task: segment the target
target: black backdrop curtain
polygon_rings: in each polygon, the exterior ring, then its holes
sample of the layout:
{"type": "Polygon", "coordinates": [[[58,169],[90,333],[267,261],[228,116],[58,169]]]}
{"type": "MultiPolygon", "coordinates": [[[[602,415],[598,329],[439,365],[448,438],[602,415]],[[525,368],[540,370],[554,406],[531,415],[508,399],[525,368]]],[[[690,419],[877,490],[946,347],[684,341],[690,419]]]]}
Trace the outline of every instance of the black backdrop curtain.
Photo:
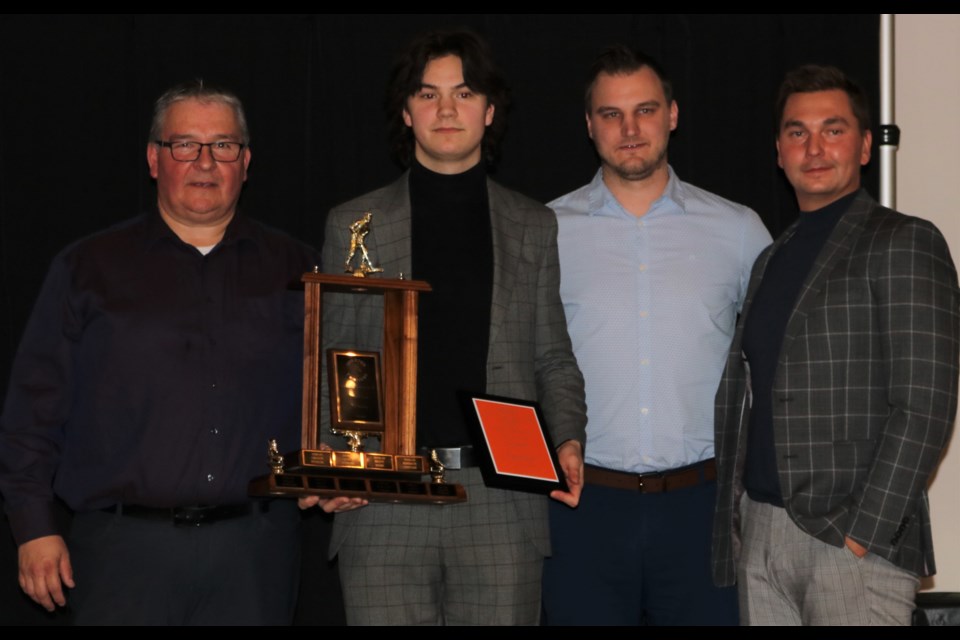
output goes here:
{"type": "MultiPolygon", "coordinates": [[[[670,145],[670,161],[682,179],[754,208],[775,236],[796,217],[796,203],[774,159],[772,104],[784,71],[806,62],[838,65],[865,85],[877,112],[879,15],[295,15],[204,15],[0,16],[0,388],[5,393],[14,352],[51,257],[71,241],[135,214],[156,199],[144,158],[152,102],[168,85],[197,76],[235,89],[246,104],[252,135],[253,162],[241,205],[247,213],[319,247],[325,212],[333,205],[387,182],[399,173],[388,157],[382,101],[390,62],[399,48],[415,33],[440,26],[468,26],[488,38],[512,88],[513,105],[497,177],[502,183],[545,201],[589,182],[597,165],[583,122],[583,79],[591,60],[605,44],[620,42],[640,47],[660,58],[673,80],[681,118],[670,145]]],[[[333,576],[325,566],[322,550],[327,521],[315,515],[309,521],[300,621],[319,624],[343,621],[333,576]]],[[[0,624],[66,622],[70,615],[47,616],[18,594],[15,550],[5,521],[0,517],[0,624]]],[[[866,173],[867,187],[876,194],[878,170],[875,163],[866,173]]]]}

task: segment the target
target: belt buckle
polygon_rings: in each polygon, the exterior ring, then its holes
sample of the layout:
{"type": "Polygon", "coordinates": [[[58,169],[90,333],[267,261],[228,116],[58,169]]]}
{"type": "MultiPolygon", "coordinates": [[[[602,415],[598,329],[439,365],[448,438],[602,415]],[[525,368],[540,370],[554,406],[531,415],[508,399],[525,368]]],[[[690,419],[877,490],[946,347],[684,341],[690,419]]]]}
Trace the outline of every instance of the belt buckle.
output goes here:
{"type": "Polygon", "coordinates": [[[637,477],[638,483],[638,489],[641,493],[648,492],[663,492],[664,488],[664,482],[663,482],[665,475],[663,472],[653,472],[655,473],[642,474],[637,477]],[[645,487],[645,481],[650,482],[656,480],[659,483],[659,487],[651,486],[645,487]]]}
{"type": "Polygon", "coordinates": [[[202,509],[188,508],[176,508],[172,510],[173,514],[173,522],[174,526],[200,526],[210,521],[206,510],[202,509]]]}
{"type": "Polygon", "coordinates": [[[449,448],[445,451],[447,459],[444,463],[444,465],[452,469],[462,469],[461,452],[461,448],[457,447],[458,448],[449,448]]]}
{"type": "Polygon", "coordinates": [[[429,456],[432,458],[435,454],[437,459],[446,469],[457,470],[462,469],[461,447],[436,447],[430,449],[429,456]]]}

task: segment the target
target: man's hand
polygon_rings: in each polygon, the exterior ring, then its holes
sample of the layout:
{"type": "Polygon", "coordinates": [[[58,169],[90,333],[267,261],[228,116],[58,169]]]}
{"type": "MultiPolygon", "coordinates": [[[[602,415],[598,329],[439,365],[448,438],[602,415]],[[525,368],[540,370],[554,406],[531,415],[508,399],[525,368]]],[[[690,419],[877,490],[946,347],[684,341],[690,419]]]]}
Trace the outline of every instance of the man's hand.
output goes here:
{"type": "Polygon", "coordinates": [[[583,484],[584,477],[582,448],[580,443],[575,440],[568,440],[558,447],[557,452],[558,458],[569,488],[569,493],[557,490],[550,493],[550,497],[563,503],[572,508],[578,505],[583,484]]]}
{"type": "MultiPolygon", "coordinates": [[[[322,499],[318,496],[307,496],[298,498],[298,507],[302,510],[310,508],[314,506],[319,506],[325,513],[337,513],[355,509],[368,505],[368,500],[362,498],[341,496],[322,499]]],[[[321,442],[319,446],[320,450],[331,451],[332,449],[327,443],[321,442]]]]}
{"type": "Polygon", "coordinates": [[[845,544],[847,548],[859,558],[863,558],[868,552],[868,550],[857,542],[848,536],[845,539],[845,544]]]}
{"type": "Polygon", "coordinates": [[[318,506],[327,513],[338,513],[355,509],[368,505],[368,500],[362,498],[341,496],[330,498],[322,499],[318,496],[306,496],[298,499],[298,505],[301,510],[305,510],[314,506],[318,506]]]}
{"type": "Polygon", "coordinates": [[[28,541],[20,545],[18,550],[19,562],[19,582],[22,589],[29,597],[49,611],[53,611],[56,605],[65,606],[66,600],[63,585],[72,589],[75,585],[68,550],[62,537],[58,535],[50,535],[28,541]]]}

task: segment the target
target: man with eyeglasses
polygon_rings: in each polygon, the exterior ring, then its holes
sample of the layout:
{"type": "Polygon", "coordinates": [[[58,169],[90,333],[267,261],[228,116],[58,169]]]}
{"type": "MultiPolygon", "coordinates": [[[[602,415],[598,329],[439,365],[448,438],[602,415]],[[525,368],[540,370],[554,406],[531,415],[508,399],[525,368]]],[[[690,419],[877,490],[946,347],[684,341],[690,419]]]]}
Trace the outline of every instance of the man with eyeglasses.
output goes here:
{"type": "Polygon", "coordinates": [[[146,158],[158,192],[156,209],[75,243],[56,256],[20,345],[0,426],[0,488],[19,549],[20,584],[26,593],[49,611],[69,603],[79,624],[288,624],[293,616],[299,565],[299,514],[293,501],[249,501],[247,481],[264,471],[268,437],[289,443],[299,442],[302,336],[302,292],[290,289],[317,262],[315,251],[238,213],[237,205],[252,155],[242,106],[236,96],[198,81],[173,88],[157,100],[146,158]],[[55,502],[64,501],[75,514],[69,535],[56,525],[55,502]]]}

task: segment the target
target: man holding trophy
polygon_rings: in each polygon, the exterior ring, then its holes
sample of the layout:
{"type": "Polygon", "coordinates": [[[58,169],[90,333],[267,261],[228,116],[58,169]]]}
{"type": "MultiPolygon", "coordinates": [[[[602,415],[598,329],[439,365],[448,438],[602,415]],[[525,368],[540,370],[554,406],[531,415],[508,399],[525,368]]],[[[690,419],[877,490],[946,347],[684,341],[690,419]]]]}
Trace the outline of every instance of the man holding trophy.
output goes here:
{"type": "MultiPolygon", "coordinates": [[[[459,504],[366,504],[362,499],[341,497],[322,501],[325,509],[338,511],[329,555],[338,557],[349,624],[535,624],[539,621],[542,560],[550,552],[546,498],[534,494],[485,487],[456,392],[462,390],[540,402],[569,491],[555,490],[550,497],[576,507],[582,482],[582,446],[586,419],[582,377],[572,352],[560,298],[555,216],[547,208],[488,179],[486,172],[504,125],[506,89],[483,40],[466,32],[434,32],[416,38],[397,61],[388,94],[387,107],[394,115],[395,152],[408,170],[398,181],[333,209],[327,217],[323,271],[342,274],[348,253],[370,255],[360,267],[377,278],[415,278],[428,282],[433,290],[420,298],[417,358],[416,451],[441,465],[447,480],[465,487],[468,500],[459,504]],[[367,222],[359,248],[350,227],[359,221],[367,222]],[[450,234],[450,217],[456,216],[458,234],[450,234]]],[[[383,298],[330,292],[323,299],[323,349],[383,350],[383,298]]],[[[329,411],[323,410],[321,430],[332,447],[343,448],[343,439],[329,435],[329,411]]],[[[319,502],[320,498],[301,498],[303,508],[319,502]]]]}

